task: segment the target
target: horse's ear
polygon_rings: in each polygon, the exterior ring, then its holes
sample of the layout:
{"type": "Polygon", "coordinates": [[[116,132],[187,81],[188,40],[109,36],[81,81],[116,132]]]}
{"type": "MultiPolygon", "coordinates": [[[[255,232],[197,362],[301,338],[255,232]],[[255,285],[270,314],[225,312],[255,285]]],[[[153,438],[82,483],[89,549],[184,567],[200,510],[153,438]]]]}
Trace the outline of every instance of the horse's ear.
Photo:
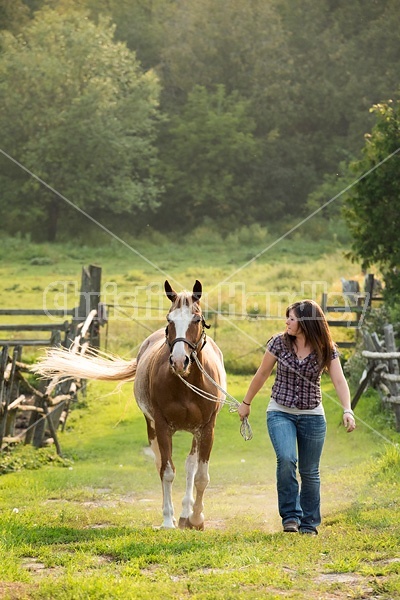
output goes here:
{"type": "Polygon", "coordinates": [[[177,294],[173,289],[169,283],[167,279],[164,284],[164,288],[167,296],[170,300],[172,303],[176,300],[177,294]]]}
{"type": "Polygon", "coordinates": [[[202,294],[202,285],[200,281],[196,280],[196,281],[193,288],[193,292],[192,299],[193,297],[193,302],[199,302],[201,298],[202,294]]]}

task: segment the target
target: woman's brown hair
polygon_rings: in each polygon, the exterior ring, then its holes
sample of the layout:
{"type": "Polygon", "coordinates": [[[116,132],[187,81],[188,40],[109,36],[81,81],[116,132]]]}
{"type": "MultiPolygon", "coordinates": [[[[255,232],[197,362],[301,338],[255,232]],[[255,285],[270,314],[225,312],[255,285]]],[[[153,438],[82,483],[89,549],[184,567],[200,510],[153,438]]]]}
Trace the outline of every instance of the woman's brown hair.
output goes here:
{"type": "MultiPolygon", "coordinates": [[[[321,370],[328,369],[332,358],[332,353],[335,347],[326,318],[320,306],[312,300],[304,300],[299,302],[295,302],[286,309],[286,318],[292,310],[305,337],[305,341],[311,346],[316,353],[321,370]]],[[[292,351],[295,340],[295,337],[285,333],[284,338],[287,345],[292,351]]]]}

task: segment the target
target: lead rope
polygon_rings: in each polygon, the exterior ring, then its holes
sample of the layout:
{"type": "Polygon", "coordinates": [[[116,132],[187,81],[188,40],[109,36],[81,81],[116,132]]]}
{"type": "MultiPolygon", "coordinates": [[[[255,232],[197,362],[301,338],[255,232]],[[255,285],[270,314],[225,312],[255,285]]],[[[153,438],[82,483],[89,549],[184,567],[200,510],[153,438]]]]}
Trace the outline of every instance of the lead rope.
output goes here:
{"type": "MultiPolygon", "coordinates": [[[[219,385],[204,369],[197,356],[197,352],[193,351],[192,355],[199,369],[206,377],[206,378],[216,386],[218,390],[224,394],[225,398],[221,399],[216,396],[197,387],[185,380],[181,375],[177,374],[180,380],[192,391],[205,399],[224,405],[229,406],[229,412],[232,413],[237,412],[240,402],[237,400],[219,385]]],[[[252,439],[253,435],[251,427],[247,417],[246,417],[241,421],[240,432],[245,441],[248,441],[252,439]]]]}

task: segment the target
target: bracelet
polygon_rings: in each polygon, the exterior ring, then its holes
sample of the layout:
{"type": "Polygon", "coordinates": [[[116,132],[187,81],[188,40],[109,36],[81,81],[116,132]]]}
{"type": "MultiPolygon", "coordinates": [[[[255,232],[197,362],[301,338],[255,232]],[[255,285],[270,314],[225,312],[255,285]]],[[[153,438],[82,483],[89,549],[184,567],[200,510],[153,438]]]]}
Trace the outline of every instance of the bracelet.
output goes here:
{"type": "Polygon", "coordinates": [[[343,409],[343,414],[352,414],[350,415],[354,416],[354,414],[353,410],[349,409],[345,409],[344,411],[343,409]]]}
{"type": "Polygon", "coordinates": [[[251,406],[251,404],[244,401],[242,401],[245,405],[250,406],[251,406]]]}

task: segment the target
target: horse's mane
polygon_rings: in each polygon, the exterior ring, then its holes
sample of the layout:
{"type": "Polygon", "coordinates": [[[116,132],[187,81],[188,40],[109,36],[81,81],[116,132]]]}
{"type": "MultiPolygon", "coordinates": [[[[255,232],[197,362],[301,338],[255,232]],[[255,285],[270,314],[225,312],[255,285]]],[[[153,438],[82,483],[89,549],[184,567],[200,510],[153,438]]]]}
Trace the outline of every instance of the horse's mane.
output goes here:
{"type": "Polygon", "coordinates": [[[197,313],[201,314],[201,309],[199,303],[193,301],[193,293],[188,291],[183,291],[177,294],[176,298],[171,307],[171,311],[177,309],[181,308],[184,306],[191,308],[193,313],[197,313]]]}

